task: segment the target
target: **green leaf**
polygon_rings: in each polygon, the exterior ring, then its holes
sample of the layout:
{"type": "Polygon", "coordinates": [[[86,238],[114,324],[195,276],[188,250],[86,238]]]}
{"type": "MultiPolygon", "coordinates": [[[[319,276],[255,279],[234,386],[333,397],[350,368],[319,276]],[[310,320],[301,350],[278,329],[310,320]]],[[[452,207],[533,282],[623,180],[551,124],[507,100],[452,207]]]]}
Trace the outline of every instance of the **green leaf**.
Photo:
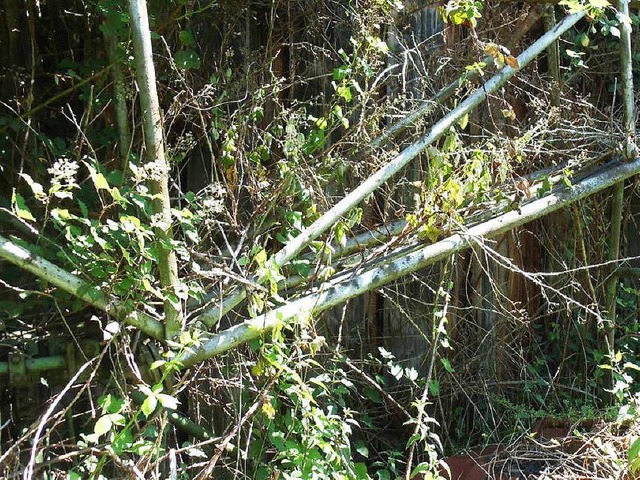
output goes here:
{"type": "Polygon", "coordinates": [[[195,39],[191,31],[187,30],[184,30],[180,32],[179,36],[179,40],[182,45],[196,49],[197,45],[195,39]]]}
{"type": "Polygon", "coordinates": [[[25,201],[23,197],[14,190],[12,196],[12,208],[15,214],[20,218],[29,221],[35,221],[35,218],[32,214],[27,206],[25,201]]]}
{"type": "Polygon", "coordinates": [[[367,467],[365,463],[364,463],[359,462],[354,464],[354,469],[356,474],[356,478],[361,479],[365,479],[369,478],[367,470],[367,467]]]}
{"type": "Polygon", "coordinates": [[[176,53],[174,57],[174,60],[178,68],[184,70],[195,69],[199,69],[201,66],[201,61],[198,55],[194,50],[189,49],[187,50],[181,50],[176,53]]]}
{"type": "Polygon", "coordinates": [[[111,430],[113,424],[111,418],[112,417],[108,414],[104,415],[98,419],[94,427],[94,433],[98,438],[103,435],[107,433],[111,430]]]}
{"type": "Polygon", "coordinates": [[[454,367],[451,364],[449,360],[445,358],[441,358],[441,362],[446,371],[450,373],[454,373],[455,371],[454,367]]]}
{"type": "Polygon", "coordinates": [[[112,413],[114,414],[109,414],[109,417],[112,423],[112,424],[116,425],[123,426],[127,423],[125,418],[122,414],[118,413],[112,413]]]}
{"type": "Polygon", "coordinates": [[[154,361],[150,366],[150,370],[154,370],[160,367],[166,363],[166,361],[164,360],[156,360],[158,361],[154,361]]]}
{"type": "Polygon", "coordinates": [[[440,386],[438,381],[436,380],[431,380],[429,384],[429,390],[430,394],[434,397],[438,395],[440,391],[440,386]]]}
{"type": "Polygon", "coordinates": [[[107,394],[107,395],[100,397],[98,401],[99,404],[102,408],[105,413],[110,414],[120,413],[126,405],[125,399],[117,397],[111,394],[107,394]]]}
{"type": "Polygon", "coordinates": [[[469,115],[468,113],[464,115],[457,121],[457,122],[460,127],[460,128],[464,130],[467,127],[469,119],[469,115]]]}
{"type": "Polygon", "coordinates": [[[146,396],[152,395],[154,393],[149,386],[148,386],[144,384],[140,384],[139,387],[140,391],[146,396]]]}
{"type": "Polygon", "coordinates": [[[356,452],[363,456],[363,457],[368,458],[369,454],[368,448],[367,447],[362,440],[358,440],[356,443],[355,448],[356,452]]]}
{"type": "Polygon", "coordinates": [[[347,240],[346,230],[344,222],[340,221],[336,224],[335,233],[336,235],[336,239],[339,245],[343,248],[346,246],[347,240]]]}
{"type": "Polygon", "coordinates": [[[31,176],[25,173],[18,174],[25,180],[30,187],[34,195],[38,200],[42,201],[46,199],[46,194],[42,185],[34,181],[31,176]]]}
{"type": "Polygon", "coordinates": [[[411,367],[405,369],[405,374],[408,379],[413,382],[417,380],[418,376],[418,372],[415,368],[411,367]]]}
{"type": "Polygon", "coordinates": [[[640,438],[637,438],[631,445],[629,448],[628,453],[628,458],[629,462],[631,462],[636,459],[640,456],[640,438]]]}
{"type": "Polygon", "coordinates": [[[348,65],[341,65],[333,70],[333,79],[337,81],[341,81],[345,79],[351,72],[351,67],[348,65]]]}
{"type": "Polygon", "coordinates": [[[451,129],[445,138],[442,150],[445,152],[452,152],[456,150],[457,146],[457,142],[458,138],[456,133],[455,130],[451,129]]]}
{"type": "MultiPolygon", "coordinates": [[[[419,473],[425,473],[429,472],[430,468],[429,464],[425,462],[419,464],[413,469],[411,473],[410,478],[418,478],[419,473]]],[[[419,477],[422,478],[424,477],[419,477]]]]}
{"type": "Polygon", "coordinates": [[[311,154],[318,150],[321,150],[325,145],[325,135],[323,130],[319,129],[314,129],[309,135],[306,142],[304,146],[304,150],[306,154],[311,154]]]}
{"type": "Polygon", "coordinates": [[[407,441],[405,448],[407,448],[407,449],[413,445],[421,439],[421,437],[419,433],[415,433],[417,434],[413,434],[407,441]]]}
{"type": "Polygon", "coordinates": [[[391,364],[389,368],[389,370],[391,374],[396,380],[400,380],[403,376],[404,372],[403,373],[403,368],[399,365],[395,364],[391,364]]]}
{"type": "Polygon", "coordinates": [[[585,48],[589,46],[590,42],[589,36],[585,33],[581,33],[576,39],[576,43],[580,44],[581,46],[585,48]]]}
{"type": "Polygon", "coordinates": [[[135,440],[133,434],[130,429],[127,428],[118,434],[114,439],[111,445],[115,453],[118,455],[122,454],[125,450],[131,447],[135,440]]]}
{"type": "Polygon", "coordinates": [[[189,457],[194,458],[209,458],[207,454],[200,448],[194,447],[195,446],[191,446],[187,448],[186,452],[189,457]]]}
{"type": "Polygon", "coordinates": [[[141,408],[142,413],[147,417],[148,417],[154,412],[156,408],[158,403],[158,399],[155,394],[150,394],[152,395],[147,396],[142,405],[141,408]]]}
{"type": "Polygon", "coordinates": [[[378,347],[378,349],[382,358],[388,359],[390,360],[395,358],[395,355],[387,350],[383,347],[378,347]]]}
{"type": "Polygon", "coordinates": [[[378,480],[389,480],[391,479],[391,475],[389,471],[386,469],[382,469],[384,470],[378,470],[376,473],[378,480]]]}
{"type": "Polygon", "coordinates": [[[380,404],[384,403],[383,402],[382,398],[379,392],[376,390],[370,388],[366,388],[365,390],[365,394],[369,399],[375,403],[380,404]]]}

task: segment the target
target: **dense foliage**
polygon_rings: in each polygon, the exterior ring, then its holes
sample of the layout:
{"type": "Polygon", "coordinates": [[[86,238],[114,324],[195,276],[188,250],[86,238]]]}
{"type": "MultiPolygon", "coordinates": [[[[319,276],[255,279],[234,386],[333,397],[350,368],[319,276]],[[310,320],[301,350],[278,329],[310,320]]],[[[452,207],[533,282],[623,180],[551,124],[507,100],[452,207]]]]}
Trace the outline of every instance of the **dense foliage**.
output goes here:
{"type": "MultiPolygon", "coordinates": [[[[438,478],[447,471],[442,455],[475,445],[511,441],[546,417],[613,420],[618,431],[634,431],[638,397],[635,389],[638,293],[636,259],[638,203],[633,185],[619,207],[603,192],[489,240],[469,239],[474,248],[441,257],[428,268],[391,272],[388,279],[334,308],[304,307],[285,318],[282,308],[309,297],[325,303],[335,289],[346,291],[367,270],[392,271],[398,260],[491,219],[557,193],[576,191],[586,177],[629,161],[633,134],[625,125],[623,70],[625,29],[639,23],[602,0],[561,2],[556,6],[452,0],[437,8],[393,0],[149,1],[155,89],[141,81],[142,54],[130,31],[140,23],[125,2],[114,0],[1,3],[0,97],[0,369],[1,403],[0,472],[8,478],[285,478],[438,478]],[[330,216],[337,201],[405,157],[406,166],[339,215],[330,216]],[[518,55],[546,32],[549,46],[526,67],[518,55]],[[286,258],[283,252],[327,217],[331,224],[286,258]],[[153,126],[144,101],[157,88],[162,120],[153,126]],[[580,13],[558,41],[550,35],[566,15],[580,13]],[[474,91],[487,98],[483,106],[460,111],[474,91]],[[489,78],[519,71],[508,83],[490,90],[489,78]],[[150,153],[154,126],[166,157],[150,153]],[[219,344],[220,350],[187,366],[183,362],[219,344]],[[177,336],[165,328],[170,311],[179,324],[177,336]],[[168,255],[174,256],[178,275],[171,279],[168,255]],[[623,228],[623,242],[609,233],[623,228]]],[[[631,436],[615,471],[621,474],[638,469],[640,443],[631,436]]]]}

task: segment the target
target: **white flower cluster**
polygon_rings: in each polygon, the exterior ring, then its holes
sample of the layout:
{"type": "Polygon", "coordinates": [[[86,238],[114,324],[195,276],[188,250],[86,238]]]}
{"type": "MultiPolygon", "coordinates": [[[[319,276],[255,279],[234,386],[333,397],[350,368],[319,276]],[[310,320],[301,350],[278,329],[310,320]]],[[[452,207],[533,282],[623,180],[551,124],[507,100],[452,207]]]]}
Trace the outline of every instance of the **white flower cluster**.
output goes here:
{"type": "Polygon", "coordinates": [[[210,185],[201,191],[202,199],[201,203],[202,207],[202,216],[205,218],[211,218],[224,211],[224,198],[226,194],[226,190],[222,184],[218,182],[215,182],[210,185]]]}
{"type": "Polygon", "coordinates": [[[158,160],[154,160],[156,161],[146,163],[142,168],[143,172],[143,176],[151,180],[156,181],[160,181],[165,174],[166,176],[169,172],[169,166],[164,162],[158,160]]]}
{"type": "Polygon", "coordinates": [[[79,169],[79,163],[64,157],[62,157],[55,161],[53,165],[47,169],[47,170],[51,176],[51,185],[58,185],[62,187],[72,187],[77,185],[75,179],[77,173],[79,169]]]}
{"type": "Polygon", "coordinates": [[[170,222],[165,221],[164,216],[162,213],[157,213],[152,215],[151,219],[151,224],[152,228],[156,228],[166,232],[167,231],[169,230],[170,226],[170,222]]]}

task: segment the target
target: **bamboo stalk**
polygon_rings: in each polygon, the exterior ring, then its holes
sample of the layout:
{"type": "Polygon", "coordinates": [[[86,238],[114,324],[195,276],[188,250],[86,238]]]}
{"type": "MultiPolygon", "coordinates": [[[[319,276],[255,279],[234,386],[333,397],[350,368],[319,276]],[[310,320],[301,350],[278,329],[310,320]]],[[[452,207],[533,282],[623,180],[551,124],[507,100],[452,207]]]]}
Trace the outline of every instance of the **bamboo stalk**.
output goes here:
{"type": "Polygon", "coordinates": [[[521,206],[520,211],[511,211],[486,222],[473,227],[464,233],[455,234],[446,239],[419,249],[392,261],[383,262],[355,275],[349,275],[327,283],[316,292],[214,335],[189,351],[181,352],[176,359],[187,367],[236,347],[260,336],[276,326],[293,319],[303,320],[309,315],[316,314],[346,301],[365,292],[378,288],[399,278],[442,260],[485,239],[501,235],[517,227],[560,209],[640,173],[640,158],[632,162],[620,164],[616,162],[612,162],[592,176],[585,179],[569,188],[521,206]]]}
{"type": "MultiPolygon", "coordinates": [[[[548,69],[552,80],[551,103],[554,107],[560,105],[560,97],[562,89],[562,78],[560,70],[560,59],[559,44],[558,40],[553,41],[547,49],[548,65],[548,69]]],[[[546,12],[544,19],[545,30],[547,31],[551,30],[556,23],[555,8],[552,4],[546,7],[546,12]]]]}
{"type": "Polygon", "coordinates": [[[129,6],[133,35],[133,39],[136,67],[136,75],[139,88],[143,127],[146,147],[145,156],[146,162],[155,164],[158,168],[156,177],[149,181],[154,198],[153,207],[154,213],[160,216],[162,227],[155,228],[160,280],[164,294],[165,334],[167,339],[173,339],[183,328],[183,315],[180,301],[175,294],[175,288],[179,280],[176,255],[170,245],[173,238],[170,198],[168,183],[169,173],[169,166],[165,156],[162,125],[152,54],[151,36],[148,19],[146,0],[129,0],[129,6]]]}
{"type": "MultiPolygon", "coordinates": [[[[607,312],[607,320],[603,328],[604,340],[604,346],[612,362],[615,357],[615,349],[614,344],[615,340],[617,287],[620,278],[612,272],[616,266],[612,266],[610,274],[605,285],[605,305],[607,312]]],[[[615,261],[619,259],[624,192],[624,182],[620,182],[614,186],[611,207],[611,221],[610,232],[608,240],[607,261],[615,261]]],[[[611,375],[609,381],[614,381],[611,375]]],[[[613,387],[610,384],[608,388],[613,387]]]]}
{"type": "MultiPolygon", "coordinates": [[[[331,267],[338,271],[340,264],[353,263],[347,257],[352,257],[360,252],[391,241],[395,237],[399,237],[407,227],[407,222],[401,218],[348,238],[344,246],[333,243],[327,246],[332,255],[324,255],[323,260],[332,260],[331,267]]],[[[563,170],[563,167],[550,168],[548,167],[524,176],[530,185],[529,190],[530,195],[534,197],[541,188],[545,188],[549,185],[554,186],[565,179],[565,175],[556,173],[563,170]]],[[[464,219],[464,225],[473,225],[483,222],[500,214],[517,202],[517,194],[507,196],[490,210],[469,216],[464,219]]],[[[286,298],[286,291],[308,284],[316,278],[318,272],[313,272],[307,276],[289,276],[283,281],[278,283],[278,290],[286,298]]],[[[207,309],[207,304],[222,296],[218,290],[207,293],[200,301],[188,302],[189,314],[196,319],[200,310],[207,309]]],[[[585,176],[583,171],[574,171],[571,177],[578,181],[585,176]]],[[[306,254],[301,257],[314,263],[319,260],[314,254],[306,254]]],[[[360,256],[357,262],[361,262],[365,256],[360,256]]],[[[406,235],[411,235],[410,230],[406,235]]]]}
{"type": "MultiPolygon", "coordinates": [[[[62,356],[51,356],[47,357],[29,358],[25,359],[25,365],[26,371],[32,373],[49,370],[63,369],[66,368],[66,359],[62,356]]],[[[0,375],[9,375],[9,362],[0,362],[0,375]]]]}
{"type": "MultiPolygon", "coordinates": [[[[274,263],[281,267],[294,257],[320,235],[329,229],[346,213],[393,176],[410,161],[423,152],[426,148],[445,134],[453,124],[484,101],[488,94],[496,91],[520,70],[530,63],[540,53],[584,16],[586,12],[580,12],[568,16],[541,37],[518,57],[518,65],[516,69],[506,66],[483,85],[435,124],[425,136],[404,150],[392,160],[366,180],[278,252],[274,258],[274,263]]],[[[241,302],[246,296],[246,290],[240,287],[233,291],[219,304],[202,313],[196,320],[200,321],[209,326],[213,326],[226,313],[241,302]]]]}
{"type": "Polygon", "coordinates": [[[136,327],[148,335],[157,339],[164,339],[164,329],[161,323],[149,315],[138,311],[129,311],[95,287],[48,261],[0,235],[0,257],[5,259],[17,266],[62,289],[95,307],[106,312],[117,320],[136,327]]]}
{"type": "Polygon", "coordinates": [[[121,63],[118,57],[118,44],[116,35],[110,32],[104,34],[108,47],[108,51],[109,61],[112,66],[113,94],[113,99],[116,115],[116,123],[118,134],[118,154],[122,171],[126,172],[128,168],[129,150],[131,146],[131,136],[128,119],[128,113],[126,95],[125,78],[121,63]]]}
{"type": "MultiPolygon", "coordinates": [[[[625,138],[624,154],[628,161],[635,155],[637,150],[634,142],[635,134],[634,101],[632,70],[631,28],[629,13],[629,0],[618,0],[618,10],[622,19],[620,31],[620,51],[622,99],[623,109],[623,126],[625,138]]],[[[608,317],[603,329],[604,345],[612,363],[615,361],[615,341],[617,290],[619,277],[613,273],[613,267],[605,285],[605,301],[608,317]]],[[[624,194],[624,181],[615,184],[611,207],[611,230],[608,241],[607,261],[617,261],[620,255],[620,247],[624,194]]],[[[608,386],[612,389],[614,380],[611,370],[607,377],[608,386]]]]}

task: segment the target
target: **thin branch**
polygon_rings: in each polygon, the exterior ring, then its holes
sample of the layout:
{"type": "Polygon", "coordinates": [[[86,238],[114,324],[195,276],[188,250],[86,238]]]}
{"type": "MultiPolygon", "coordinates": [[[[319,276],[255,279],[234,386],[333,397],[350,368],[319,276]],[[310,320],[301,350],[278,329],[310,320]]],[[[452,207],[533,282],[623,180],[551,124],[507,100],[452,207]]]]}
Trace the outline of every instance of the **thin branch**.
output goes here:
{"type": "MultiPolygon", "coordinates": [[[[90,360],[80,367],[76,373],[54,400],[41,418],[34,436],[28,464],[25,470],[23,479],[30,480],[33,478],[33,471],[36,461],[36,457],[38,450],[38,445],[40,438],[49,419],[68,391],[74,386],[77,379],[81,376],[85,369],[89,367],[96,360],[95,358],[90,360]]],[[[98,363],[102,359],[104,352],[98,358],[98,363]]]]}

